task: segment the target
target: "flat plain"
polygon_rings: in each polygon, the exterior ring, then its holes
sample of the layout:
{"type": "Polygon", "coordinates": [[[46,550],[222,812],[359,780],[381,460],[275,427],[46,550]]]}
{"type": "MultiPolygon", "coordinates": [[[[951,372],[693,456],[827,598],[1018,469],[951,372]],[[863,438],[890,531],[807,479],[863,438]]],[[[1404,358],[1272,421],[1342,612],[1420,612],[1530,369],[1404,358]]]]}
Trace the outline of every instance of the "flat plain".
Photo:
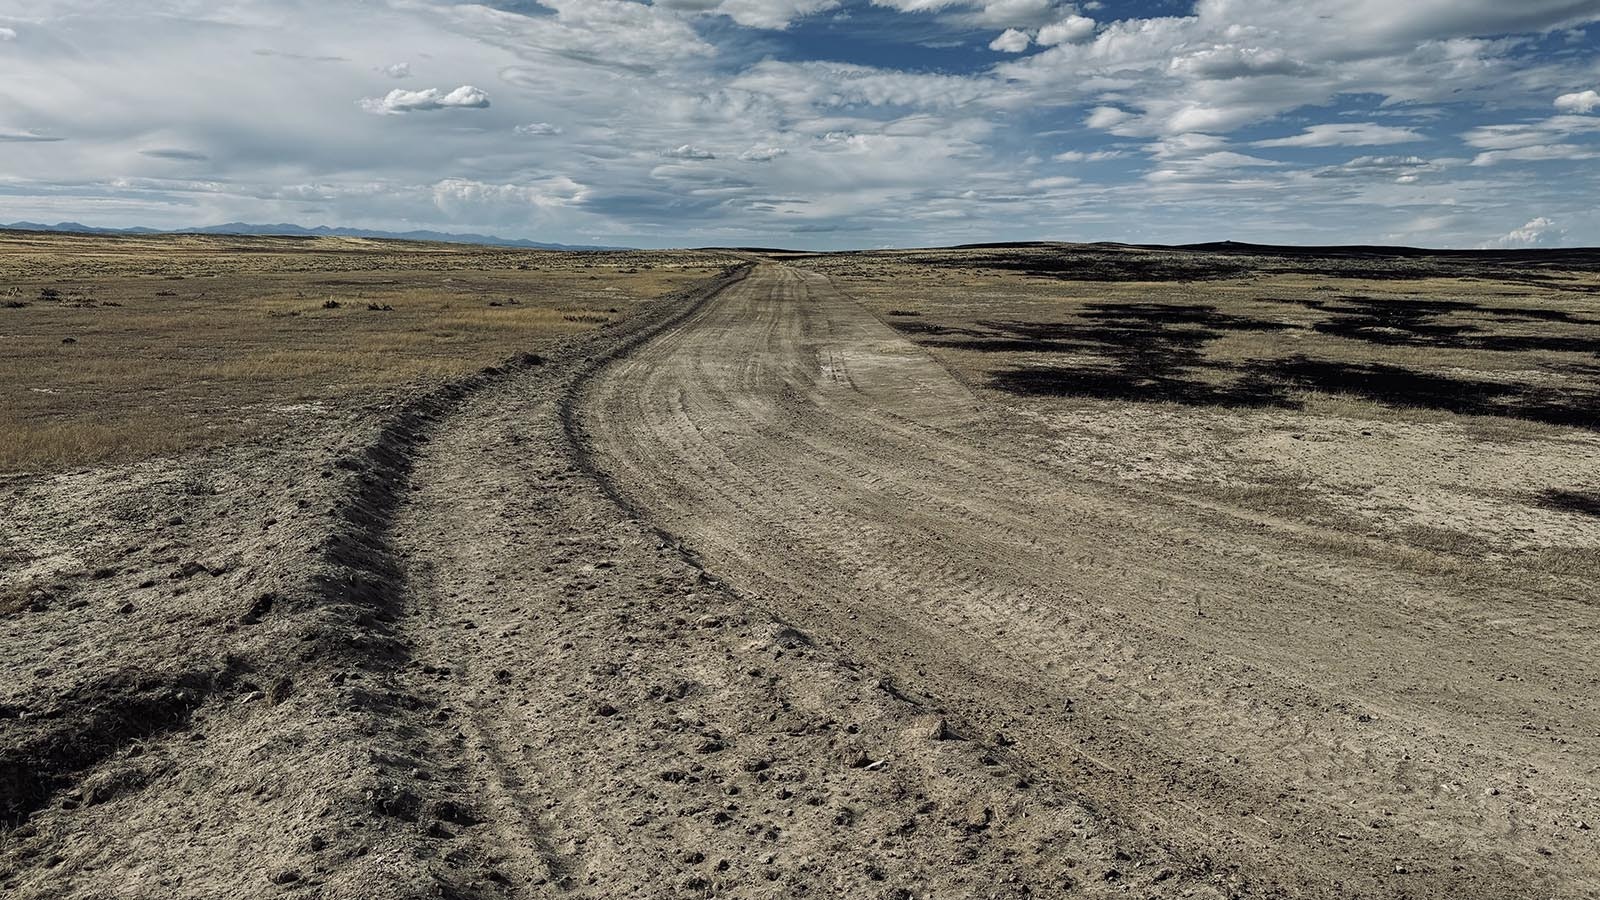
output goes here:
{"type": "Polygon", "coordinates": [[[17,897],[1574,897],[1600,893],[1600,591],[1600,254],[1035,244],[836,254],[744,250],[571,254],[351,240],[60,237],[0,236],[0,509],[0,889],[17,897]]]}

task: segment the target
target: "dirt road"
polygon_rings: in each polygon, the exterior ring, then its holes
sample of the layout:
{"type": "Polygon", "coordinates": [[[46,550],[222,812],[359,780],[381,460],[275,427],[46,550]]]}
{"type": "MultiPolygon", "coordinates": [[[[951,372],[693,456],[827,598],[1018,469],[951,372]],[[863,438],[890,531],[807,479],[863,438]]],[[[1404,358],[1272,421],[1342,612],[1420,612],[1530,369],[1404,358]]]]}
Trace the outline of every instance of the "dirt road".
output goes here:
{"type": "Polygon", "coordinates": [[[697,552],[707,566],[801,628],[835,641],[865,668],[944,708],[959,731],[1004,745],[1031,774],[1136,829],[1165,852],[1276,896],[1588,896],[1600,889],[1596,824],[1595,603],[1576,589],[1531,616],[1499,600],[1494,582],[1460,584],[1408,571],[1387,560],[1378,546],[1352,550],[1315,531],[1063,476],[1049,450],[1048,430],[988,405],[817,274],[766,264],[679,324],[608,369],[583,394],[581,407],[601,471],[634,508],[697,552]]]}

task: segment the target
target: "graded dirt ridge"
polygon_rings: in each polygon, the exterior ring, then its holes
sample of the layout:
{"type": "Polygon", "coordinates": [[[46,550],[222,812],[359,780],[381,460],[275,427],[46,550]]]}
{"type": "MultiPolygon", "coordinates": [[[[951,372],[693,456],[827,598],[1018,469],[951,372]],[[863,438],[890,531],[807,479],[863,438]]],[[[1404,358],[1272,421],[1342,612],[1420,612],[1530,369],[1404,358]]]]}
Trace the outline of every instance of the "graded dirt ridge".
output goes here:
{"type": "MultiPolygon", "coordinates": [[[[710,280],[651,300],[599,330],[548,341],[480,372],[258,444],[0,483],[0,503],[29,514],[6,524],[0,639],[0,892],[17,897],[1359,897],[1582,898],[1600,893],[1595,538],[1584,465],[1597,447],[1573,389],[1466,414],[1307,393],[1274,368],[1270,403],[1235,403],[1230,381],[1268,372],[1259,341],[1303,334],[1300,357],[1425,334],[1461,381],[1474,354],[1505,354],[1522,333],[1448,324],[1465,306],[1392,317],[1378,299],[1283,292],[1326,273],[1252,271],[1221,286],[1248,312],[1197,308],[1190,284],[1106,287],[1060,312],[1073,252],[1050,248],[962,281],[1001,247],[960,255],[836,257],[752,253],[710,280]],[[1403,473],[1459,456],[1500,462],[1450,476],[1480,504],[1428,532],[1369,523],[1429,515],[1446,486],[1403,473]],[[1335,478],[1415,481],[1381,508],[1322,501],[1335,478]],[[1330,465],[1298,436],[1370,448],[1391,479],[1330,465]],[[1206,463],[1265,479],[1251,450],[1307,472],[1299,482],[1211,483],[1206,463]],[[1045,372],[1050,391],[1010,390],[1005,371],[1045,372]],[[1516,483],[1504,498],[1474,478],[1516,483]]],[[[1545,275],[1549,296],[1493,301],[1560,328],[1550,371],[1582,380],[1590,301],[1545,275]]],[[[1084,266],[1130,268],[1129,250],[1087,250],[1084,266]]],[[[1231,260],[1172,253],[1161,271],[1231,260]]]]}

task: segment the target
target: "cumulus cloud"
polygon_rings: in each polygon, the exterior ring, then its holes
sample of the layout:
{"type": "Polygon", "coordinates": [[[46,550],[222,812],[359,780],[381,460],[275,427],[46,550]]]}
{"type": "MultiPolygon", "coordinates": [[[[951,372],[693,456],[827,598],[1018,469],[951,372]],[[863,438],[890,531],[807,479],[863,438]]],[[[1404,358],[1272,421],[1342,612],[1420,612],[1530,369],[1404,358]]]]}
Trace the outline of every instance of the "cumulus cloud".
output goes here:
{"type": "Polygon", "coordinates": [[[581,205],[589,196],[590,188],[564,176],[557,176],[530,182],[498,184],[463,178],[450,178],[439,181],[432,188],[433,201],[438,208],[453,216],[468,215],[493,215],[496,209],[549,209],[581,205]]]}
{"type": "Polygon", "coordinates": [[[380,71],[391,78],[398,79],[402,79],[410,77],[412,73],[409,63],[403,62],[400,62],[382,67],[380,71]]]}
{"type": "Polygon", "coordinates": [[[999,52],[1014,53],[1019,53],[1027,49],[1032,40],[1027,33],[1018,29],[1012,28],[1004,31],[989,44],[989,49],[999,52]]]}
{"type": "Polygon", "coordinates": [[[1091,18],[1079,15],[1070,15],[1063,19],[1045,26],[1039,30],[1036,39],[1040,45],[1047,46],[1079,42],[1093,36],[1096,30],[1096,22],[1091,18]]]}
{"type": "Polygon", "coordinates": [[[563,129],[547,122],[535,122],[517,126],[513,129],[516,134],[530,136],[546,136],[559,135],[563,133],[563,129]]]}
{"type": "Polygon", "coordinates": [[[837,8],[841,0],[655,0],[654,5],[662,8],[708,14],[721,14],[746,27],[769,29],[785,29],[795,20],[820,12],[837,8]]]}
{"type": "Polygon", "coordinates": [[[400,115],[413,112],[460,108],[482,109],[491,106],[487,93],[471,85],[463,85],[447,93],[435,88],[413,91],[395,88],[381,98],[371,98],[360,100],[360,106],[367,112],[382,115],[400,115]]]}
{"type": "Polygon", "coordinates": [[[1566,112],[1586,114],[1591,112],[1600,106],[1600,93],[1592,89],[1584,91],[1564,94],[1556,98],[1554,105],[1557,109],[1566,112]]]}
{"type": "Polygon", "coordinates": [[[1283,49],[1271,48],[1228,46],[1224,45],[1190,52],[1172,59],[1168,67],[1170,73],[1202,80],[1227,80],[1270,75],[1293,75],[1305,73],[1309,68],[1306,64],[1293,58],[1283,49]]]}
{"type": "Polygon", "coordinates": [[[1079,43],[1064,43],[998,66],[995,73],[1009,84],[1022,85],[1043,102],[1065,105],[1112,102],[1138,119],[1118,123],[1117,133],[1154,136],[1195,130],[1230,131],[1302,108],[1324,105],[1339,97],[1374,95],[1388,104],[1524,99],[1555,75],[1513,77],[1532,42],[1504,38],[1600,20],[1600,7],[1591,0],[1525,0],[1511,5],[1500,0],[1306,0],[1288,5],[1280,0],[1198,0],[1191,15],[1120,19],[1104,25],[1079,43]]]}
{"type": "Polygon", "coordinates": [[[1101,106],[1093,109],[1085,120],[1085,124],[1089,127],[1100,130],[1110,130],[1134,118],[1134,114],[1115,107],[1101,106]]]}
{"type": "Polygon", "coordinates": [[[1541,216],[1533,219],[1522,226],[1480,245],[1480,249],[1521,249],[1560,246],[1564,240],[1567,231],[1558,227],[1555,222],[1548,218],[1541,216]]]}
{"type": "Polygon", "coordinates": [[[952,24],[965,27],[992,26],[1006,28],[1036,28],[1059,18],[1062,10],[1056,0],[872,0],[874,5],[911,13],[933,12],[943,14],[952,24]]]}
{"type": "Polygon", "coordinates": [[[670,158],[690,160],[709,160],[716,159],[716,155],[712,152],[703,148],[690,144],[684,144],[667,150],[662,151],[661,155],[670,158]]]}
{"type": "Polygon", "coordinates": [[[1256,141],[1253,145],[1259,147],[1320,147],[1343,146],[1373,146],[1413,142],[1426,140],[1426,136],[1412,128],[1385,126],[1373,123],[1331,123],[1311,126],[1304,129],[1301,134],[1280,138],[1256,141]]]}

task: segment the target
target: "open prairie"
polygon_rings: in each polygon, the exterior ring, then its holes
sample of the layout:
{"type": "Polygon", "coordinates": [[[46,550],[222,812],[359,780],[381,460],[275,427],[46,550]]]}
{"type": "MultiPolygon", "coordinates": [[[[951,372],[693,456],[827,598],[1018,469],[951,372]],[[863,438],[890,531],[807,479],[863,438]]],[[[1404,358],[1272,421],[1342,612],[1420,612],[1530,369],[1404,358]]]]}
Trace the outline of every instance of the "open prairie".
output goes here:
{"type": "Polygon", "coordinates": [[[1586,898],[1600,889],[1600,254],[1037,244],[831,254],[747,250],[563,253],[347,239],[0,236],[0,893],[17,897],[839,897],[1586,898]]]}

